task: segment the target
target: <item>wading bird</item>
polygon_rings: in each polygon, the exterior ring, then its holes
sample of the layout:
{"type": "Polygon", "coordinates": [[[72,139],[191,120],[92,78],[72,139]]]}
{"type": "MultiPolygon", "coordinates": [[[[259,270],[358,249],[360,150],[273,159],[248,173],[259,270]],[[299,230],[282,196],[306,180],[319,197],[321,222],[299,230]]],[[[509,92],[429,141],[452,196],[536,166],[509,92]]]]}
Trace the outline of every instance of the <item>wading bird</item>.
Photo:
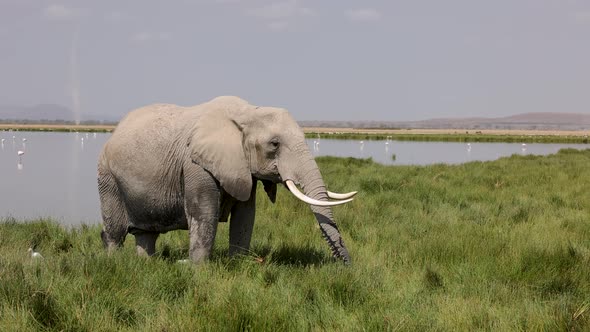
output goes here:
{"type": "Polygon", "coordinates": [[[29,255],[30,253],[31,258],[36,259],[43,259],[43,257],[40,253],[33,250],[33,248],[29,248],[28,251],[29,255]]]}

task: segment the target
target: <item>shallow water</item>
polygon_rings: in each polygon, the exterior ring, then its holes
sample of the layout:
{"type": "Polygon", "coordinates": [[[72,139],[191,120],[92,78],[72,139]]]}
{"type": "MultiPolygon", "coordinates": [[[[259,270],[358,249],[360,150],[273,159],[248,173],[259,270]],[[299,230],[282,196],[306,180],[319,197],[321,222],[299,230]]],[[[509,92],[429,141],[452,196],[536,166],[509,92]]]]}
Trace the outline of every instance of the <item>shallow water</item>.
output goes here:
{"type": "Polygon", "coordinates": [[[99,222],[100,218],[96,174],[97,157],[103,145],[110,135],[102,133],[90,134],[23,132],[0,132],[0,137],[5,139],[4,146],[0,145],[0,217],[12,217],[19,219],[51,216],[68,224],[86,223],[90,224],[99,222]],[[20,159],[16,153],[24,150],[24,154],[20,159]],[[21,141],[25,138],[26,142],[21,141]]]}
{"type": "Polygon", "coordinates": [[[396,141],[369,141],[321,139],[318,145],[318,140],[308,140],[308,146],[315,156],[331,156],[365,158],[371,158],[376,162],[387,165],[426,165],[438,163],[456,164],[474,161],[488,161],[515,154],[528,155],[526,154],[543,155],[553,154],[564,148],[587,149],[590,145],[584,144],[558,144],[536,143],[482,143],[438,142],[396,141]]]}
{"type": "MultiPolygon", "coordinates": [[[[110,133],[53,133],[31,132],[5,132],[0,132],[0,140],[5,139],[4,144],[0,144],[0,218],[13,217],[20,220],[42,217],[52,217],[67,225],[92,224],[101,222],[96,177],[97,157],[103,145],[110,136],[110,133]],[[24,151],[23,155],[19,157],[17,151],[24,151]]],[[[491,160],[514,154],[551,154],[565,147],[584,149],[589,145],[579,144],[528,144],[524,147],[519,143],[473,143],[469,145],[462,143],[434,142],[420,142],[372,141],[336,140],[323,139],[315,143],[311,138],[307,143],[315,156],[327,155],[347,157],[367,158],[371,157],[374,161],[389,165],[424,165],[436,163],[460,163],[478,160],[491,160]]]]}

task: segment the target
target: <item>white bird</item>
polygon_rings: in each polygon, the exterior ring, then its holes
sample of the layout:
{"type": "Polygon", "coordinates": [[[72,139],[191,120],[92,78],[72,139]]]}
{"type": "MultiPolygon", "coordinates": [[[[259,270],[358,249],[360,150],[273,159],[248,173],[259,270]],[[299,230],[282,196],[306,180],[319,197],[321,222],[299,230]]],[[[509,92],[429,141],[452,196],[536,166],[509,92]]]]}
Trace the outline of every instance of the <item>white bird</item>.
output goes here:
{"type": "Polygon", "coordinates": [[[314,151],[318,151],[319,149],[319,141],[315,140],[313,142],[313,149],[314,151]]]}
{"type": "Polygon", "coordinates": [[[389,142],[387,141],[386,140],[385,145],[389,145],[389,142]]]}
{"type": "Polygon", "coordinates": [[[31,258],[36,259],[42,259],[44,258],[40,253],[33,250],[33,248],[29,248],[28,251],[29,255],[30,253],[31,258]]]}
{"type": "Polygon", "coordinates": [[[25,142],[28,140],[26,138],[22,138],[22,141],[25,142]]]}
{"type": "Polygon", "coordinates": [[[1,143],[4,143],[5,141],[4,137],[2,140],[1,138],[1,143]]]}
{"type": "Polygon", "coordinates": [[[522,143],[522,146],[525,147],[528,145],[526,143],[522,143]]]}
{"type": "Polygon", "coordinates": [[[19,170],[23,169],[22,168],[22,155],[24,155],[24,151],[19,150],[17,153],[17,154],[19,158],[18,164],[17,165],[19,170]]]}

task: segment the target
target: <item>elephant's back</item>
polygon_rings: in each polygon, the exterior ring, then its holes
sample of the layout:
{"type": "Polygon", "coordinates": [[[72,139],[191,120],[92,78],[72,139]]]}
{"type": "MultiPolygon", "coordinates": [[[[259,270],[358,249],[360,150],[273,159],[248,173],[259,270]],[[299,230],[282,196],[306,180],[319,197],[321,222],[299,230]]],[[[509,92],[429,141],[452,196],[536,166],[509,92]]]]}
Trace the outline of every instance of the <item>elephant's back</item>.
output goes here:
{"type": "Polygon", "coordinates": [[[119,123],[113,133],[113,137],[129,135],[138,131],[152,130],[159,128],[164,128],[172,126],[177,122],[177,118],[186,112],[187,108],[172,104],[153,104],[136,109],[128,113],[119,123]]]}
{"type": "Polygon", "coordinates": [[[122,119],[109,139],[104,146],[99,159],[99,166],[107,169],[118,178],[136,179],[142,183],[158,177],[166,168],[172,166],[165,164],[170,150],[175,148],[182,133],[182,128],[186,121],[182,120],[187,111],[187,108],[169,104],[156,104],[134,110],[122,119]]]}
{"type": "Polygon", "coordinates": [[[128,150],[136,151],[148,149],[155,145],[163,144],[172,138],[171,136],[180,129],[177,127],[183,122],[179,120],[186,111],[186,108],[171,104],[154,104],[137,109],[130,112],[120,121],[113,133],[105,145],[105,149],[128,150]]]}

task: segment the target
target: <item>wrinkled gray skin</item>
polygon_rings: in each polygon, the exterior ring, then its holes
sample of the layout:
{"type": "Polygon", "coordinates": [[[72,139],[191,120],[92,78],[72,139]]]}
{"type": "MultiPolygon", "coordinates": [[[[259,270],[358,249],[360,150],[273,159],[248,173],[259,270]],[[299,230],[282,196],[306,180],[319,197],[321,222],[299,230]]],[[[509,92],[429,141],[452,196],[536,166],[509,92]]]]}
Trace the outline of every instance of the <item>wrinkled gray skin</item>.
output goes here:
{"type": "MultiPolygon", "coordinates": [[[[98,183],[103,221],[102,241],[109,250],[122,245],[128,232],[135,236],[138,254],[153,255],[158,234],[173,230],[188,229],[190,237],[189,258],[196,263],[208,259],[212,250],[218,222],[226,222],[230,214],[230,254],[243,253],[249,249],[255,217],[256,181],[261,180],[269,197],[274,203],[277,183],[292,180],[301,187],[307,196],[320,200],[328,200],[326,189],[319,170],[305,141],[303,132],[285,109],[266,107],[256,107],[237,97],[218,97],[209,102],[191,107],[162,104],[152,105],[132,111],[121,121],[101,152],[98,164],[98,183]]],[[[349,255],[334,220],[330,207],[310,206],[334,257],[349,263],[349,255]]]]}

